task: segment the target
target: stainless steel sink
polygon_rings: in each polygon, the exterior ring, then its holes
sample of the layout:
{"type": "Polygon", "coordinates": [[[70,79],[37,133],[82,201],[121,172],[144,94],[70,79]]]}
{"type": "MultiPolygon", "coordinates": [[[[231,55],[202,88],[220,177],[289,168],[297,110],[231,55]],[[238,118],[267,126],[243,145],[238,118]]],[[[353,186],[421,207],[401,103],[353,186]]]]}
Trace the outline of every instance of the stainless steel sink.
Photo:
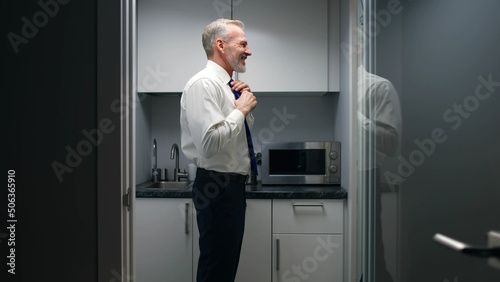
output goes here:
{"type": "Polygon", "coordinates": [[[172,181],[158,181],[156,182],[145,186],[145,188],[156,188],[174,190],[182,190],[187,188],[191,182],[187,181],[174,182],[172,181]]]}

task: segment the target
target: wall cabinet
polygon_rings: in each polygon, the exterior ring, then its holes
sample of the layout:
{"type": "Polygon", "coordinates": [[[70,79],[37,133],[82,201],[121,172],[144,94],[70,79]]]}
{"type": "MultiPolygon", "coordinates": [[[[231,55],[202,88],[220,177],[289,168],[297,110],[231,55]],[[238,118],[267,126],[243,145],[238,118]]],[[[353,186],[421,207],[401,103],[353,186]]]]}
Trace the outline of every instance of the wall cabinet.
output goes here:
{"type": "Polygon", "coordinates": [[[330,91],[339,91],[338,67],[339,49],[339,35],[338,0],[320,0],[314,1],[292,0],[283,0],[267,1],[263,0],[241,1],[210,1],[176,0],[172,1],[150,0],[139,0],[138,5],[138,71],[137,83],[139,92],[181,92],[189,78],[205,66],[206,58],[201,42],[201,35],[206,25],[217,18],[231,18],[242,20],[245,24],[245,30],[253,56],[247,59],[247,72],[240,74],[238,78],[248,82],[254,92],[323,93],[330,91]]]}
{"type": "Polygon", "coordinates": [[[135,215],[136,219],[134,229],[135,230],[134,239],[136,274],[136,281],[140,282],[161,281],[192,281],[192,251],[193,247],[192,216],[192,203],[191,199],[174,198],[137,198],[135,202],[135,215]]]}
{"type": "Polygon", "coordinates": [[[238,74],[238,78],[249,83],[253,92],[328,92],[328,6],[327,0],[310,1],[296,0],[277,0],[273,1],[259,0],[253,1],[243,1],[233,9],[233,17],[245,22],[245,31],[249,44],[250,49],[254,54],[247,59],[247,72],[238,74]]]}
{"type": "Polygon", "coordinates": [[[205,67],[206,57],[201,41],[201,35],[206,25],[216,19],[223,16],[230,16],[230,9],[227,11],[227,5],[216,5],[216,1],[199,1],[171,0],[167,1],[155,0],[138,0],[138,25],[137,29],[138,47],[138,56],[137,83],[139,92],[181,92],[189,79],[197,72],[205,67]]]}

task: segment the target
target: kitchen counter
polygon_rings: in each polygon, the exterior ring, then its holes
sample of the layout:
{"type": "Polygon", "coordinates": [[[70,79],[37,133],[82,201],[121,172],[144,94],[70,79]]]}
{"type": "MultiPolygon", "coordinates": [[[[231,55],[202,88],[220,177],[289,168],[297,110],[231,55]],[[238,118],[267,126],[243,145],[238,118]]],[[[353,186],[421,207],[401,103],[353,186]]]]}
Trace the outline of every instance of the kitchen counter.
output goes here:
{"type": "MultiPolygon", "coordinates": [[[[286,185],[281,186],[271,185],[273,186],[263,185],[260,182],[255,185],[246,185],[246,198],[249,199],[343,199],[347,198],[347,192],[342,186],[309,185],[305,186],[301,185],[290,186],[286,185]]],[[[192,198],[192,182],[186,189],[178,190],[170,190],[159,188],[144,188],[148,185],[153,183],[151,181],[147,181],[136,186],[136,198],[192,198]]]]}

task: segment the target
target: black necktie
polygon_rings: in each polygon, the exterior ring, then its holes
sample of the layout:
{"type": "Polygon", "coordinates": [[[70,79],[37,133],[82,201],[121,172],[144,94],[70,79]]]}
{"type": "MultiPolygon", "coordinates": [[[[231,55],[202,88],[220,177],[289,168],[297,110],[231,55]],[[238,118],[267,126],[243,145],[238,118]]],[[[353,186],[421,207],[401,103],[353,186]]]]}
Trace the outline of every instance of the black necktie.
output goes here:
{"type": "MultiPolygon", "coordinates": [[[[245,117],[245,126],[247,141],[251,163],[251,168],[252,172],[256,175],[258,175],[257,168],[257,163],[255,154],[251,135],[247,122],[245,117]]],[[[240,97],[241,93],[232,90],[235,96],[235,99],[238,99],[240,97]]],[[[230,82],[234,82],[232,78],[229,83],[229,86],[232,87],[230,82]]]]}

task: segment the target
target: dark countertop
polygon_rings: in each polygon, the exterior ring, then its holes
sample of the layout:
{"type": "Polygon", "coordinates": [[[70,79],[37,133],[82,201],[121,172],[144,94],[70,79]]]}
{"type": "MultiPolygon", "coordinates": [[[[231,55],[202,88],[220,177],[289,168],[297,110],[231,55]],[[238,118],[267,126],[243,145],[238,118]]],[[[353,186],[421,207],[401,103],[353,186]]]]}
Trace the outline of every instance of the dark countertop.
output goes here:
{"type": "MultiPolygon", "coordinates": [[[[347,198],[347,192],[342,186],[320,186],[316,185],[304,186],[299,185],[291,186],[270,186],[258,184],[254,185],[246,185],[246,198],[249,199],[343,199],[347,198]]],[[[178,190],[170,190],[159,188],[144,188],[148,185],[153,183],[151,181],[147,181],[136,186],[136,198],[192,198],[192,182],[186,189],[178,190]]]]}

